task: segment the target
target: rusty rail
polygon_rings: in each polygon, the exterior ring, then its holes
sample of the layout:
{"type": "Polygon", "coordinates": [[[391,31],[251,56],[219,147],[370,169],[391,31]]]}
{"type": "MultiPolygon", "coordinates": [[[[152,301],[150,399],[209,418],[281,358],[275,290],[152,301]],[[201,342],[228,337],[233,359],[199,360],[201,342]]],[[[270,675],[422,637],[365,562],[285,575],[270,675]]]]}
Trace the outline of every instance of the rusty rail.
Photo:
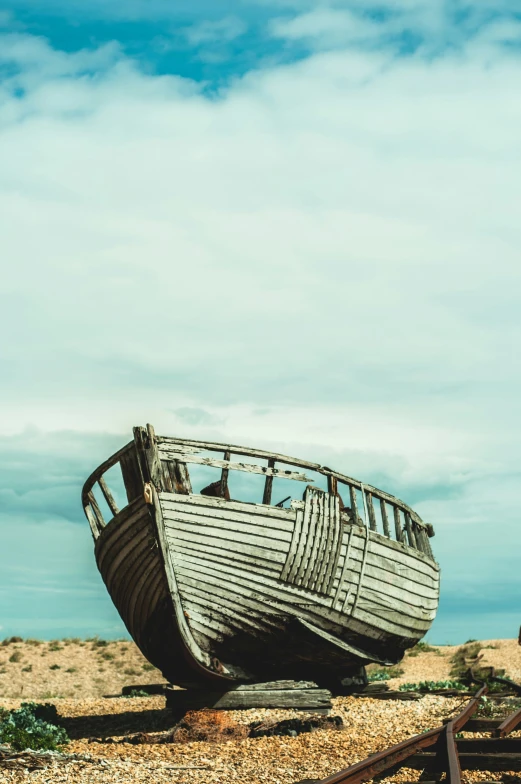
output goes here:
{"type": "Polygon", "coordinates": [[[469,701],[460,713],[446,724],[410,738],[351,766],[320,780],[306,779],[311,784],[362,784],[374,778],[382,779],[384,774],[393,775],[403,766],[426,771],[436,770],[436,781],[444,771],[448,784],[461,784],[461,769],[521,771],[521,739],[507,739],[508,734],[521,726],[521,710],[516,711],[504,719],[493,722],[494,727],[489,728],[493,738],[470,740],[466,739],[460,740],[457,736],[466,726],[478,707],[481,697],[487,693],[488,687],[484,684],[469,701]]]}

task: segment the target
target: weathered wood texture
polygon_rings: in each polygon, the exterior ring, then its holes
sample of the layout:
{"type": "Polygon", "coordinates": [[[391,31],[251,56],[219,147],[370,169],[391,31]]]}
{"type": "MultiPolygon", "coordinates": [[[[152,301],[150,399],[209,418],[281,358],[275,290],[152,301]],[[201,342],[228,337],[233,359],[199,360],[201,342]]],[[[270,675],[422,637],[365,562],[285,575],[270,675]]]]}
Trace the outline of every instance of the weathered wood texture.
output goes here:
{"type": "Polygon", "coordinates": [[[163,571],[161,554],[157,546],[155,534],[148,509],[143,499],[139,498],[120,512],[104,530],[96,543],[95,554],[98,567],[111,597],[131,635],[142,650],[147,648],[144,636],[147,624],[160,603],[167,599],[168,593],[163,571]]]}
{"type": "Polygon", "coordinates": [[[334,635],[349,633],[360,640],[367,637],[380,646],[404,639],[418,639],[428,630],[435,614],[438,598],[438,567],[420,555],[377,534],[355,526],[339,526],[338,497],[310,489],[303,509],[267,509],[261,505],[230,502],[198,496],[181,497],[166,493],[160,494],[168,548],[190,627],[201,648],[211,652],[216,644],[240,634],[268,635],[298,617],[334,635]]]}
{"type": "Polygon", "coordinates": [[[166,689],[166,707],[175,713],[204,708],[209,708],[221,710],[237,710],[259,708],[281,708],[297,710],[328,712],[331,710],[331,691],[314,686],[310,688],[299,688],[290,682],[286,682],[287,686],[276,684],[258,684],[251,687],[247,685],[226,692],[206,691],[195,692],[170,689],[166,689]]]}

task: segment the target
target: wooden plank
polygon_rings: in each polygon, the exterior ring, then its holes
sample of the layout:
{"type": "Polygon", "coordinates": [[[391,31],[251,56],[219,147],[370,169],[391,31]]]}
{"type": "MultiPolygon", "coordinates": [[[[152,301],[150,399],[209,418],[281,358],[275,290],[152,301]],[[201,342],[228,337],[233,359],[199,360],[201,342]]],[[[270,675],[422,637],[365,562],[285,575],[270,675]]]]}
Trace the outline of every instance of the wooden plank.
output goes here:
{"type": "Polygon", "coordinates": [[[289,549],[280,577],[281,580],[287,580],[292,581],[296,572],[297,566],[296,562],[299,545],[301,541],[304,516],[304,508],[300,508],[296,510],[296,516],[293,534],[289,549]]]}
{"type": "Polygon", "coordinates": [[[381,614],[375,612],[375,609],[367,610],[361,606],[357,606],[352,614],[355,618],[383,631],[402,637],[411,638],[423,636],[431,625],[431,620],[423,621],[405,618],[402,614],[395,611],[389,610],[381,614]]]}
{"type": "Polygon", "coordinates": [[[377,531],[376,517],[373,502],[373,496],[369,491],[366,495],[367,506],[369,517],[369,526],[372,531],[377,531]]]}
{"type": "Polygon", "coordinates": [[[165,507],[170,503],[175,504],[191,505],[199,507],[206,507],[210,509],[219,509],[239,512],[243,514],[246,512],[251,515],[258,515],[264,517],[283,520],[294,520],[295,512],[292,508],[286,509],[272,506],[268,506],[247,502],[242,502],[228,501],[215,497],[206,497],[198,494],[182,496],[165,492],[160,493],[160,500],[165,507]]]}
{"type": "Polygon", "coordinates": [[[184,445],[195,448],[200,451],[211,451],[222,452],[228,450],[234,455],[259,458],[273,459],[278,462],[293,465],[310,470],[317,470],[321,467],[319,464],[301,460],[274,452],[230,444],[206,442],[202,442],[186,439],[163,437],[159,437],[159,443],[162,450],[167,451],[171,446],[175,448],[179,445],[184,445]]]}
{"type": "Polygon", "coordinates": [[[329,596],[332,591],[338,568],[342,544],[342,540],[343,530],[340,513],[340,505],[338,495],[333,496],[335,497],[330,496],[330,502],[331,506],[330,517],[332,521],[333,535],[331,550],[334,555],[330,558],[328,567],[324,577],[324,581],[322,587],[322,592],[329,596]]]}
{"type": "MultiPolygon", "coordinates": [[[[462,770],[475,770],[493,772],[499,771],[516,772],[521,771],[521,755],[504,753],[494,754],[484,754],[462,752],[458,754],[460,766],[462,770]]],[[[404,767],[420,770],[431,767],[436,764],[437,752],[424,752],[415,754],[407,758],[404,767]]]]}
{"type": "Polygon", "coordinates": [[[398,507],[394,505],[393,509],[395,529],[396,542],[403,543],[403,535],[402,531],[400,515],[400,511],[398,507]]]}
{"type": "Polygon", "coordinates": [[[296,581],[302,587],[310,589],[314,576],[315,570],[317,566],[317,543],[319,540],[323,522],[323,510],[324,492],[313,490],[309,487],[306,492],[306,500],[309,496],[311,507],[311,511],[310,528],[303,561],[303,566],[306,569],[301,569],[296,581]]]}
{"type": "Polygon", "coordinates": [[[383,526],[384,534],[387,538],[390,538],[390,529],[388,517],[387,512],[386,503],[382,498],[380,501],[380,505],[382,521],[383,526]]]}
{"type": "Polygon", "coordinates": [[[310,590],[320,592],[324,576],[332,557],[331,549],[332,533],[332,527],[330,517],[330,499],[336,498],[336,494],[332,495],[325,493],[322,499],[322,525],[317,535],[318,541],[318,546],[314,570],[313,578],[309,585],[310,590]]]}
{"type": "Polygon", "coordinates": [[[437,607],[429,609],[416,606],[414,607],[405,602],[390,596],[385,597],[383,602],[380,594],[378,602],[375,600],[369,591],[363,590],[360,598],[358,602],[358,606],[365,611],[385,618],[390,617],[390,613],[399,613],[403,618],[404,624],[409,625],[410,620],[415,623],[418,621],[422,623],[422,629],[425,621],[433,621],[436,615],[437,607]]]}
{"type": "Polygon", "coordinates": [[[275,579],[280,579],[281,567],[284,563],[284,553],[259,551],[256,547],[250,548],[243,546],[238,550],[230,550],[226,543],[214,541],[210,539],[203,541],[198,538],[197,540],[177,537],[173,532],[167,530],[167,537],[173,547],[189,554],[204,554],[205,557],[223,564],[232,564],[237,561],[242,564],[251,571],[258,571],[262,574],[271,574],[275,579]]]}
{"type": "Polygon", "coordinates": [[[236,689],[224,693],[207,691],[200,692],[168,689],[166,693],[166,708],[172,711],[182,713],[188,710],[198,710],[204,708],[209,708],[217,710],[237,710],[258,708],[283,709],[296,709],[310,711],[320,710],[329,712],[331,708],[331,694],[328,690],[315,688],[311,689],[273,689],[269,690],[253,689],[248,690],[236,689]]]}
{"type": "MultiPolygon", "coordinates": [[[[240,511],[236,511],[232,506],[224,507],[191,503],[177,500],[174,502],[162,501],[162,508],[171,516],[178,514],[185,520],[193,519],[194,523],[199,519],[209,523],[218,524],[227,520],[233,521],[254,527],[260,526],[271,529],[274,536],[280,531],[292,535],[294,527],[295,511],[291,510],[289,515],[282,519],[259,512],[263,507],[251,509],[249,505],[244,505],[240,511]]],[[[217,498],[212,500],[221,500],[217,498]]]]}
{"type": "MultiPolygon", "coordinates": [[[[367,556],[369,544],[369,530],[364,527],[365,535],[364,551],[363,554],[362,563],[359,580],[356,592],[351,609],[351,613],[354,614],[360,597],[361,591],[363,585],[364,575],[366,566],[367,556]]],[[[344,609],[346,606],[346,600],[344,603],[344,609]]]]}
{"type": "MultiPolygon", "coordinates": [[[[228,489],[228,482],[229,468],[223,467],[221,472],[220,489],[220,497],[225,498],[229,496],[228,489]]],[[[224,462],[229,464],[230,460],[230,453],[228,450],[224,452],[224,462]]]]}
{"type": "MultiPolygon", "coordinates": [[[[288,470],[273,467],[242,463],[197,456],[192,454],[187,453],[178,455],[179,462],[190,464],[202,465],[224,469],[240,471],[294,480],[294,481],[311,482],[312,480],[304,474],[288,470]]],[[[166,459],[169,455],[162,451],[160,446],[159,451],[159,455],[162,459],[166,459]]]]}
{"type": "MultiPolygon", "coordinates": [[[[266,477],[263,495],[263,505],[271,505],[272,496],[273,476],[271,475],[266,476],[266,477]]],[[[274,469],[276,461],[272,458],[268,458],[268,468],[274,469]]]]}
{"type": "Polygon", "coordinates": [[[353,523],[357,525],[359,514],[358,516],[358,511],[356,494],[356,490],[354,486],[350,483],[349,487],[350,503],[353,516],[353,523]]]}
{"type": "MultiPolygon", "coordinates": [[[[332,610],[335,608],[337,603],[340,599],[341,594],[346,578],[347,571],[349,564],[350,554],[352,545],[352,541],[354,537],[354,526],[351,526],[347,533],[347,544],[341,572],[336,591],[331,603],[332,610]]],[[[347,601],[349,594],[349,589],[347,589],[343,604],[341,610],[342,610],[347,601]]]]}
{"type": "Polygon", "coordinates": [[[415,535],[413,530],[411,518],[410,514],[406,511],[404,512],[405,522],[405,527],[409,544],[412,547],[418,549],[415,535]]]}
{"type": "Polygon", "coordinates": [[[105,499],[111,511],[113,516],[118,515],[119,509],[113,497],[111,492],[108,487],[103,476],[98,480],[98,484],[105,499]]]}
{"type": "MultiPolygon", "coordinates": [[[[223,540],[229,543],[230,547],[239,547],[242,543],[251,546],[256,546],[265,551],[276,551],[287,553],[288,547],[288,543],[266,536],[262,536],[262,531],[252,534],[244,532],[238,525],[234,531],[232,526],[227,529],[219,528],[206,525],[201,527],[198,535],[203,537],[203,541],[210,541],[213,539],[223,540]]],[[[176,520],[173,526],[177,536],[182,537],[188,533],[190,541],[194,541],[194,529],[192,525],[176,520]]]]}
{"type": "Polygon", "coordinates": [[[179,511],[164,511],[173,526],[182,525],[184,530],[188,530],[187,526],[192,528],[194,533],[203,532],[205,528],[217,529],[222,533],[228,533],[231,543],[235,532],[247,534],[253,537],[259,536],[273,542],[290,544],[291,534],[286,530],[278,530],[270,525],[266,526],[259,522],[251,521],[246,518],[237,520],[230,518],[220,519],[216,517],[207,517],[203,515],[196,515],[179,511]]]}
{"type": "Polygon", "coordinates": [[[126,452],[121,457],[119,462],[123,480],[127,496],[128,502],[131,503],[143,494],[143,480],[139,465],[134,442],[128,445],[126,452]]]}
{"type": "Polygon", "coordinates": [[[104,528],[106,524],[103,517],[101,510],[92,491],[88,492],[88,499],[97,524],[98,530],[100,531],[104,528]]]}

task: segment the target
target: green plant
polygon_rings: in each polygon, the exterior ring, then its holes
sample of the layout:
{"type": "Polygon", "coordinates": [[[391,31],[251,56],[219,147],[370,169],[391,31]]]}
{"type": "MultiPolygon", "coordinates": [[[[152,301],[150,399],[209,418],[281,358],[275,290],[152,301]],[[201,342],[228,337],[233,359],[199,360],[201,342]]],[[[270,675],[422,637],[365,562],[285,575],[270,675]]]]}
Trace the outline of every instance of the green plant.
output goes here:
{"type": "Polygon", "coordinates": [[[49,667],[50,670],[56,670],[61,669],[60,665],[56,664],[54,664],[49,667]]]}
{"type": "Polygon", "coordinates": [[[132,676],[137,675],[139,674],[138,670],[130,668],[128,668],[123,671],[125,675],[128,675],[132,676]]]}
{"type": "Polygon", "coordinates": [[[124,695],[125,697],[130,698],[148,697],[150,696],[146,691],[138,689],[132,689],[129,693],[124,695]]]}
{"type": "Polygon", "coordinates": [[[30,664],[22,668],[22,672],[31,672],[32,670],[32,665],[30,664]]]}
{"type": "Polygon", "coordinates": [[[22,643],[24,639],[18,636],[11,636],[13,637],[5,638],[2,642],[2,646],[6,646],[10,644],[18,643],[22,643]]]}
{"type": "Polygon", "coordinates": [[[23,657],[21,652],[17,649],[9,658],[9,662],[17,663],[21,661],[23,657]]]}
{"type": "Polygon", "coordinates": [[[54,640],[50,642],[49,646],[49,650],[54,652],[63,650],[63,648],[59,643],[59,641],[54,640]]]}
{"type": "Polygon", "coordinates": [[[459,647],[451,658],[452,667],[450,672],[450,676],[457,679],[463,678],[467,675],[469,667],[468,660],[477,660],[478,657],[481,650],[481,644],[478,642],[472,642],[459,647]]]}
{"type": "Polygon", "coordinates": [[[77,672],[77,668],[75,667],[71,667],[66,670],[67,673],[75,673],[77,672]]]}
{"type": "Polygon", "coordinates": [[[115,655],[112,653],[108,651],[103,651],[105,652],[101,653],[101,658],[105,660],[113,660],[115,659],[115,655]]]}
{"type": "Polygon", "coordinates": [[[148,663],[144,663],[141,668],[145,671],[149,671],[157,669],[152,664],[148,663]]]}
{"type": "Polygon", "coordinates": [[[16,751],[22,751],[26,749],[51,751],[58,750],[69,741],[68,737],[64,729],[52,723],[58,716],[55,706],[47,704],[41,705],[34,703],[22,703],[19,709],[8,712],[0,709],[0,741],[8,744],[16,751]]]}
{"type": "Polygon", "coordinates": [[[376,667],[373,669],[368,671],[368,678],[369,682],[382,681],[386,681],[393,678],[399,677],[404,674],[404,670],[399,667],[395,666],[388,667],[376,667]]]}
{"type": "Polygon", "coordinates": [[[443,680],[441,681],[422,681],[418,683],[404,683],[399,686],[399,691],[414,691],[424,693],[436,691],[443,689],[467,690],[467,686],[456,680],[443,680]]]}
{"type": "Polygon", "coordinates": [[[368,673],[368,681],[371,682],[385,681],[389,680],[391,676],[390,676],[388,672],[382,671],[375,671],[377,672],[368,673]]]}
{"type": "Polygon", "coordinates": [[[42,644],[42,641],[37,639],[29,638],[25,641],[27,645],[36,646],[38,646],[42,644]]]}

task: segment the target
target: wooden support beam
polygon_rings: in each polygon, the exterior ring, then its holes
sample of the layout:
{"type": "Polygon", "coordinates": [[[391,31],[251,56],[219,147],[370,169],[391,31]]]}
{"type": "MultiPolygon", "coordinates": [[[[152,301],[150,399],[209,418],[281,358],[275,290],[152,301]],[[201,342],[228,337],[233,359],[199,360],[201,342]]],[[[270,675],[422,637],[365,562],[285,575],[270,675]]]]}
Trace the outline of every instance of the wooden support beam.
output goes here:
{"type": "MultiPolygon", "coordinates": [[[[272,500],[273,475],[266,475],[266,477],[263,495],[263,499],[262,503],[266,505],[270,505],[272,500]]],[[[276,462],[274,458],[269,458],[268,463],[268,468],[273,469],[275,467],[276,462]]]]}
{"type": "Polygon", "coordinates": [[[385,536],[390,538],[390,530],[389,523],[386,506],[386,502],[382,499],[380,501],[380,507],[383,527],[385,536]]]}
{"type": "Polygon", "coordinates": [[[113,516],[118,515],[119,509],[113,497],[111,492],[106,483],[104,477],[100,477],[98,481],[99,486],[108,505],[111,511],[113,516]]]}

